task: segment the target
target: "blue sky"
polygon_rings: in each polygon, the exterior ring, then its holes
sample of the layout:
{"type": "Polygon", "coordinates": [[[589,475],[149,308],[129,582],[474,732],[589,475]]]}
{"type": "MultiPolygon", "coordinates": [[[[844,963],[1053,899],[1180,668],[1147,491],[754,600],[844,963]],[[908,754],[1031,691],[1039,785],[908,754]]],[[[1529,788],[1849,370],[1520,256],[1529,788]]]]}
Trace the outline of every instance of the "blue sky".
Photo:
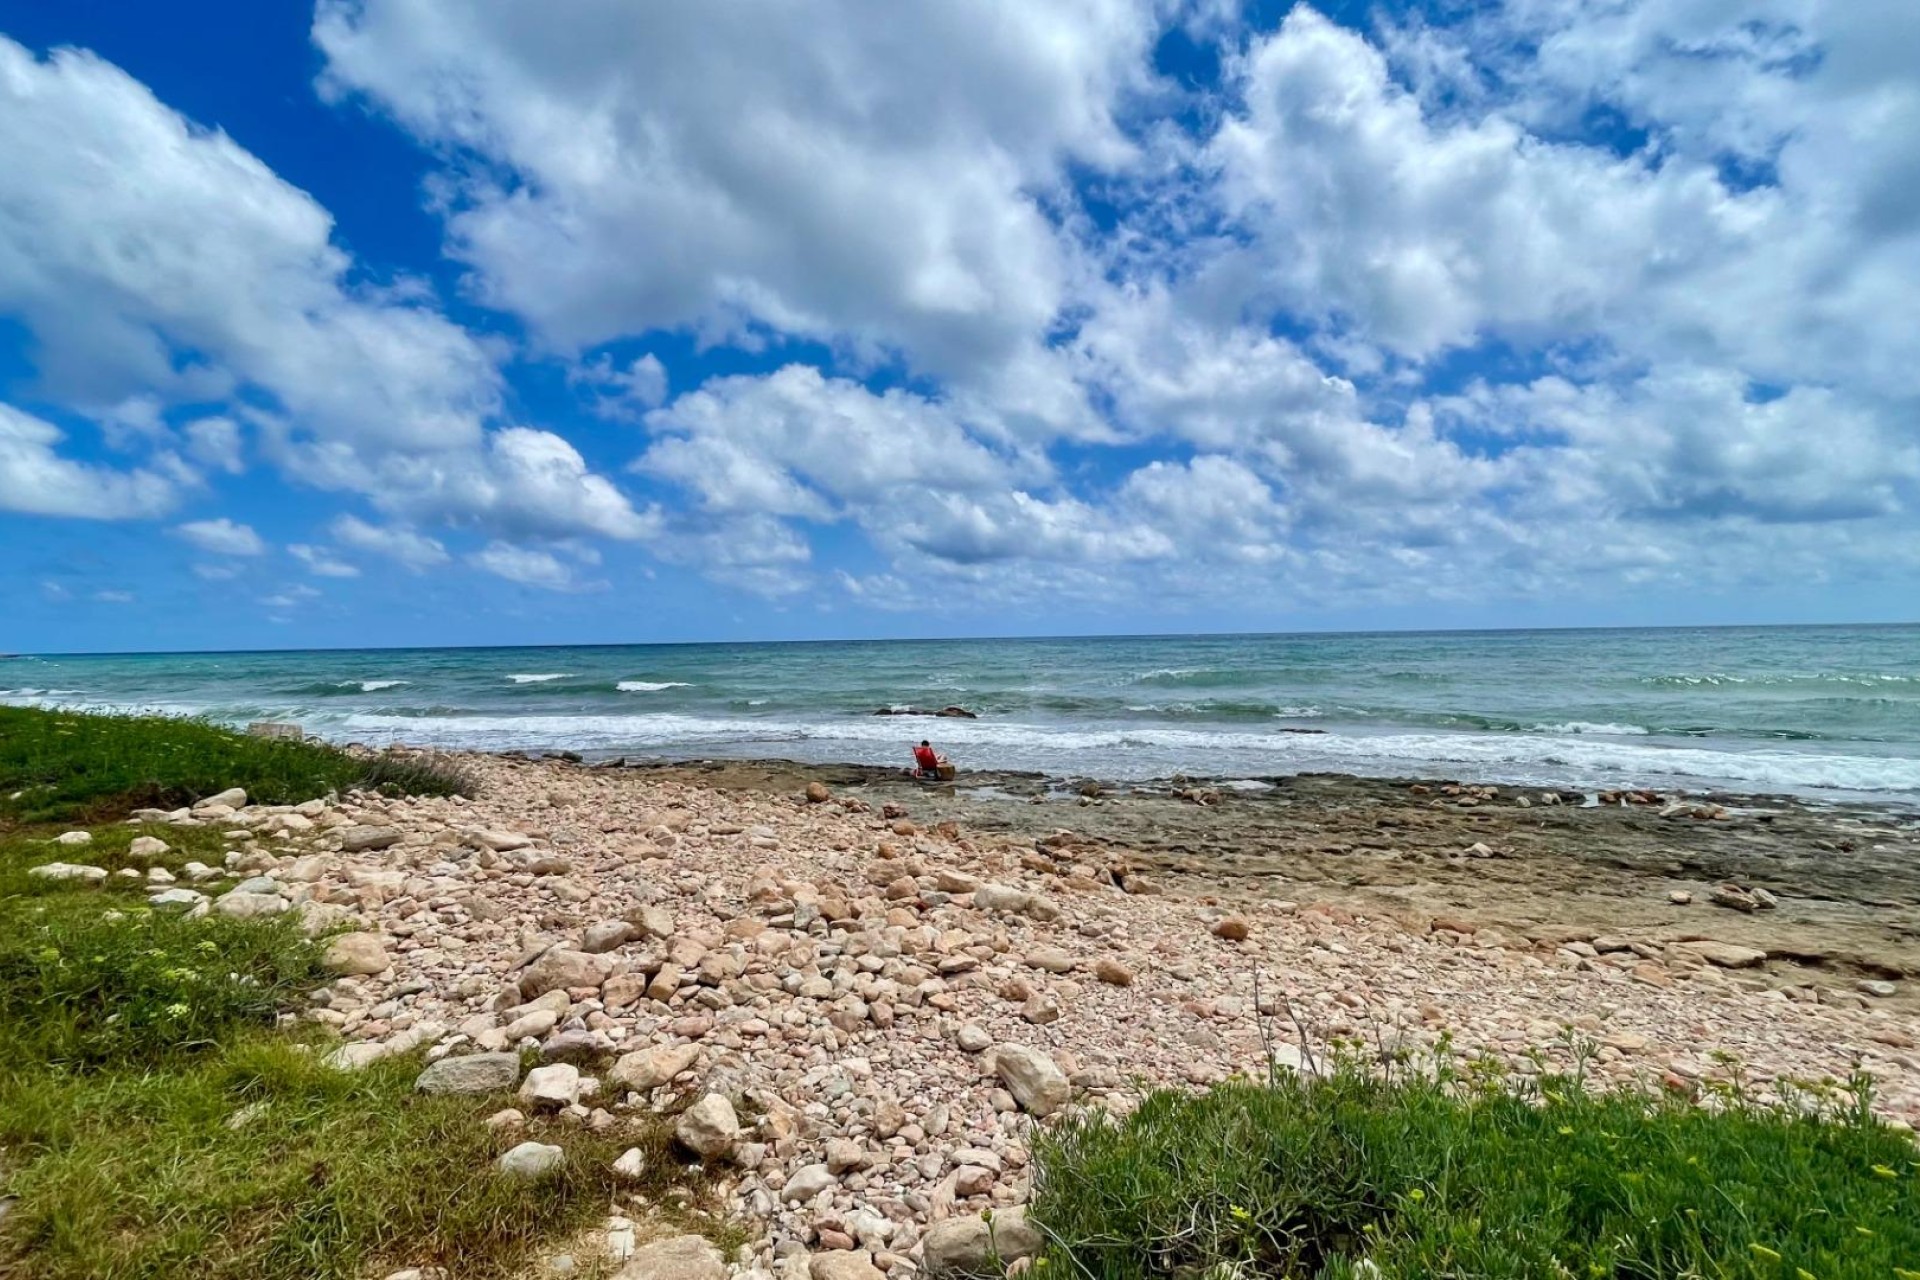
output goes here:
{"type": "Polygon", "coordinates": [[[0,1],[0,592],[0,649],[19,651],[1213,630],[1911,619],[1920,591],[1920,77],[1920,11],[1905,0],[1510,0],[1473,6],[1237,3],[1233,0],[824,0],[811,6],[352,0],[296,5],[0,1]]]}

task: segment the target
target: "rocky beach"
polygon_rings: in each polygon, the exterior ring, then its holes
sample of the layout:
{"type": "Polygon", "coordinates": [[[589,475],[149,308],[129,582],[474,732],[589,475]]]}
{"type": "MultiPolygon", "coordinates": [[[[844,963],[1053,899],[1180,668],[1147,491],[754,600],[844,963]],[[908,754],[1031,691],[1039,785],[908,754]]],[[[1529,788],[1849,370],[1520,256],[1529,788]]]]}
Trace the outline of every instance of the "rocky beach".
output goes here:
{"type": "MultiPolygon", "coordinates": [[[[196,866],[152,894],[183,909],[241,915],[299,911],[313,930],[348,929],[329,946],[339,976],[308,1014],[339,1030],[345,1067],[426,1048],[425,1089],[519,1089],[519,1101],[490,1120],[507,1135],[536,1110],[615,1134],[636,1115],[673,1114],[683,1158],[707,1161],[750,1239],[730,1258],[690,1239],[648,1240],[654,1205],[629,1203],[555,1266],[610,1266],[631,1279],[735,1273],[838,1279],[963,1272],[991,1247],[1012,1258],[1025,1246],[1031,1126],[1068,1106],[1128,1108],[1146,1087],[1203,1085],[1280,1065],[1313,1070],[1339,1047],[1376,1059],[1437,1050],[1529,1074],[1588,1055],[1592,1081],[1698,1094],[1735,1077],[1751,1089],[1872,1074],[1879,1113],[1903,1127],[1920,1121],[1913,975],[1920,974],[1920,827],[1909,813],[1748,797],[1598,795],[1310,775],[1227,788],[1187,781],[1123,788],[1008,773],[927,788],[884,770],[753,763],[641,765],[472,754],[456,758],[479,782],[478,798],[385,800],[363,793],[290,807],[248,805],[237,795],[140,820],[218,826],[230,834],[227,866],[196,866]],[[522,1048],[545,1064],[522,1075],[522,1048]]],[[[529,1142],[501,1158],[536,1177],[550,1147],[529,1142]]]]}

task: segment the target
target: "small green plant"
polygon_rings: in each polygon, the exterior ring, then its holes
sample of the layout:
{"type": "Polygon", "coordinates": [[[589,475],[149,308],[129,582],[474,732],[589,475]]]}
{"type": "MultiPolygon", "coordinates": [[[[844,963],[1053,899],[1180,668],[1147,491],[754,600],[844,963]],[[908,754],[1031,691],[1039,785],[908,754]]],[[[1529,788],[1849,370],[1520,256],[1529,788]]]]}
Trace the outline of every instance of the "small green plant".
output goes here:
{"type": "Polygon", "coordinates": [[[1323,1080],[1280,1073],[1269,1084],[1228,1084],[1204,1094],[1153,1093],[1125,1120],[1079,1117],[1037,1135],[1034,1221],[1051,1239],[1047,1274],[1107,1280],[1198,1275],[1222,1268],[1244,1276],[1322,1278],[1740,1277],[1744,1280],[1894,1280],[1900,1269],[1920,1273],[1920,1154],[1910,1137],[1872,1121],[1866,1080],[1769,1103],[1731,1090],[1709,1108],[1635,1092],[1592,1094],[1571,1076],[1516,1083],[1447,1068],[1383,1078],[1344,1063],[1323,1080]]]}

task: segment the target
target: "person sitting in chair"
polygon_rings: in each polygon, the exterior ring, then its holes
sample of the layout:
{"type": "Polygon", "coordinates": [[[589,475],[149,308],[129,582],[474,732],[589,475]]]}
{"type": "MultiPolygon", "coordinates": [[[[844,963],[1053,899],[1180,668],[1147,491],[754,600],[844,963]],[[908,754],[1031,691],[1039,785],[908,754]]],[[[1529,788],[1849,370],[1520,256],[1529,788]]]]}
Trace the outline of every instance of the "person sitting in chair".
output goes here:
{"type": "Polygon", "coordinates": [[[913,752],[916,765],[915,775],[919,777],[937,777],[939,767],[943,762],[941,758],[931,747],[929,741],[923,740],[913,752]]]}

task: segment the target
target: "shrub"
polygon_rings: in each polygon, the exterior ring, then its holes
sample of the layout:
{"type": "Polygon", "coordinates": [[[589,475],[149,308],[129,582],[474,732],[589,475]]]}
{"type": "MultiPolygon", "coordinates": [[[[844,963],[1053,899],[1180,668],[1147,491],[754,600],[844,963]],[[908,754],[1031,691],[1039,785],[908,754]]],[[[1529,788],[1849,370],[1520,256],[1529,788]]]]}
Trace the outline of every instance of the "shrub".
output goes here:
{"type": "Polygon", "coordinates": [[[1525,1089],[1492,1082],[1466,1086],[1443,1070],[1436,1078],[1378,1079],[1345,1067],[1324,1080],[1286,1076],[1267,1084],[1230,1084],[1201,1095],[1156,1092],[1125,1120],[1080,1117],[1037,1136],[1034,1220],[1051,1238],[1046,1273],[1099,1280],[1200,1274],[1347,1279],[1358,1277],[1748,1277],[1784,1280],[1920,1277],[1920,1156],[1911,1139],[1869,1118],[1864,1081],[1837,1097],[1804,1094],[1767,1103],[1733,1092],[1709,1110],[1682,1100],[1625,1092],[1591,1095],[1577,1079],[1548,1077],[1525,1089]]]}

